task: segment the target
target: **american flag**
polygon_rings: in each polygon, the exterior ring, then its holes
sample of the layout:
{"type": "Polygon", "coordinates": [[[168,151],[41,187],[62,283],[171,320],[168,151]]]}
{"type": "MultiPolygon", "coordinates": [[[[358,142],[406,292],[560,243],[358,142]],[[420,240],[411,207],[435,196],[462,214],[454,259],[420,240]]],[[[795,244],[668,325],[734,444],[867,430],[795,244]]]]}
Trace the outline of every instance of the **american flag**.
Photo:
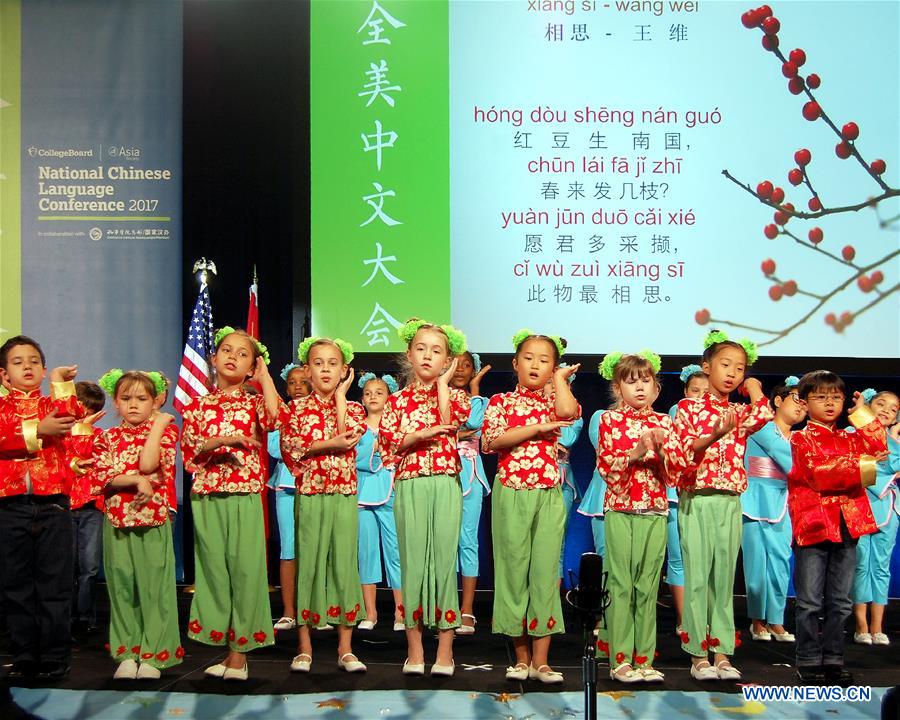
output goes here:
{"type": "Polygon", "coordinates": [[[212,312],[208,288],[205,282],[201,284],[199,295],[187,330],[187,338],[173,403],[174,407],[180,414],[194,397],[205,395],[210,391],[211,381],[211,374],[207,359],[213,350],[214,338],[212,312]]]}

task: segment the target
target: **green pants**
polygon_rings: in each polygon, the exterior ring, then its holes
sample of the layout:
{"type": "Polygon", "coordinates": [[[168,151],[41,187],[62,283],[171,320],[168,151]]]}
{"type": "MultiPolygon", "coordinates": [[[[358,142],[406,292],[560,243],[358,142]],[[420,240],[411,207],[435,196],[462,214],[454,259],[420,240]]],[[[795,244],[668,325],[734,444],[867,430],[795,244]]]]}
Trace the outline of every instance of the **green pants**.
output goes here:
{"type": "Polygon", "coordinates": [[[605,516],[606,539],[608,551],[606,555],[607,581],[610,603],[607,613],[607,624],[610,640],[611,667],[631,662],[634,667],[650,666],[653,662],[656,649],[656,600],[666,545],[666,516],[608,511],[605,516]]]}
{"type": "Polygon", "coordinates": [[[179,637],[175,576],[175,564],[171,529],[168,520],[163,526],[123,529],[114,527],[106,520],[103,529],[103,553],[104,569],[110,601],[110,625],[109,644],[111,657],[118,662],[130,659],[161,669],[181,663],[184,653],[179,637]]]}
{"type": "Polygon", "coordinates": [[[462,492],[458,476],[436,475],[401,480],[396,484],[394,508],[400,559],[404,622],[409,629],[421,621],[425,627],[443,630],[460,626],[457,580],[457,551],[462,515],[462,492]]]}
{"type": "Polygon", "coordinates": [[[525,634],[538,637],[564,632],[559,586],[558,566],[566,520],[565,508],[561,488],[516,490],[495,482],[492,497],[492,528],[495,586],[493,613],[493,632],[515,637],[525,634]]]}
{"type": "Polygon", "coordinates": [[[195,592],[191,607],[188,629],[190,638],[209,645],[226,645],[233,650],[243,652],[274,644],[274,633],[269,598],[262,505],[258,494],[227,494],[195,495],[190,498],[195,528],[195,592]]]}
{"type": "Polygon", "coordinates": [[[329,624],[355,626],[359,621],[358,615],[363,601],[358,570],[358,508],[356,495],[319,494],[315,495],[297,495],[295,501],[297,577],[296,604],[299,622],[319,627],[329,624]]]}
{"type": "Polygon", "coordinates": [[[680,498],[678,518],[685,578],[682,648],[692,656],[706,656],[708,652],[730,655],[734,652],[736,638],[733,610],[733,591],[737,557],[741,542],[742,528],[740,499],[738,495],[710,491],[697,493],[683,493],[680,498]]]}

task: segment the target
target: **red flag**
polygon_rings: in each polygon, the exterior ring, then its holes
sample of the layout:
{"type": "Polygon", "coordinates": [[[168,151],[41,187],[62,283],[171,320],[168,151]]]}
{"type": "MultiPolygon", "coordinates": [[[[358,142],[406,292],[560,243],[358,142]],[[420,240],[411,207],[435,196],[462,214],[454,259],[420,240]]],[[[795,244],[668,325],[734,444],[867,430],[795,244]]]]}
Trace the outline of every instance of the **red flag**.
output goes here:
{"type": "Polygon", "coordinates": [[[258,300],[258,289],[256,273],[254,267],[254,273],[253,282],[249,289],[249,297],[248,316],[246,326],[246,330],[249,335],[255,339],[259,340],[259,323],[258,300]]]}

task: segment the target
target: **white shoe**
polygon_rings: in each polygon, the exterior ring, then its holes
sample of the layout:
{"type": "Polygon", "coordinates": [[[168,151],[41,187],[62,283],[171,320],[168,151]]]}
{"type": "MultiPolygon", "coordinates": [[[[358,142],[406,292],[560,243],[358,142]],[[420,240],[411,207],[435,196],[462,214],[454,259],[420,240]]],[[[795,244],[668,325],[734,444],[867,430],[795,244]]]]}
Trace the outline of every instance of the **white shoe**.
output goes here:
{"type": "Polygon", "coordinates": [[[425,667],[424,663],[410,663],[408,659],[406,659],[403,666],[402,671],[404,675],[413,676],[423,676],[425,672],[425,667]]]}
{"type": "Polygon", "coordinates": [[[308,673],[311,671],[312,657],[304,652],[294,657],[290,665],[290,671],[297,673],[308,673]]]}
{"type": "Polygon", "coordinates": [[[873,636],[869,633],[854,633],[853,639],[855,643],[859,644],[868,645],[873,645],[873,636]]]}
{"type": "Polygon", "coordinates": [[[224,664],[220,663],[209,667],[203,672],[207,677],[218,678],[223,678],[225,672],[227,668],[224,664]]]}
{"type": "Polygon", "coordinates": [[[131,680],[136,679],[138,670],[138,665],[134,659],[127,659],[119,664],[113,676],[113,679],[118,680],[131,680]]]}
{"type": "Polygon", "coordinates": [[[367,619],[358,623],[356,627],[357,630],[372,631],[375,627],[377,623],[367,619]]]}
{"type": "Polygon", "coordinates": [[[888,636],[884,633],[872,633],[872,645],[890,645],[890,640],[888,636]]]}
{"type": "Polygon", "coordinates": [[[615,668],[610,670],[610,679],[629,684],[641,682],[645,679],[644,678],[642,673],[633,669],[629,663],[622,663],[615,668]],[[627,667],[628,669],[622,672],[622,669],[627,667]]]}
{"type": "Polygon", "coordinates": [[[462,624],[455,629],[455,635],[473,635],[475,632],[475,626],[477,625],[477,621],[474,615],[462,613],[460,618],[470,618],[473,624],[471,626],[462,624]]]}
{"type": "Polygon", "coordinates": [[[137,670],[136,678],[143,680],[160,680],[161,674],[159,669],[145,663],[141,663],[137,670]]]}
{"type": "Polygon", "coordinates": [[[453,677],[455,669],[455,664],[452,660],[450,665],[442,665],[437,663],[433,664],[430,671],[431,676],[453,677]]]}
{"type": "Polygon", "coordinates": [[[718,672],[707,661],[703,661],[707,664],[703,667],[698,667],[692,663],[690,670],[691,677],[696,680],[703,681],[715,680],[719,679],[718,672]]]}
{"type": "Polygon", "coordinates": [[[223,675],[223,679],[227,681],[246,681],[249,676],[249,672],[248,663],[245,661],[243,668],[238,669],[227,667],[223,675]]]}
{"type": "Polygon", "coordinates": [[[401,621],[395,621],[393,625],[393,631],[397,632],[401,632],[405,631],[406,627],[404,623],[401,621]]]}
{"type": "Polygon", "coordinates": [[[770,630],[773,641],[787,643],[796,641],[795,635],[791,633],[786,631],[780,634],[770,630]]]}
{"type": "Polygon", "coordinates": [[[663,673],[650,666],[648,666],[637,669],[636,672],[640,673],[644,682],[651,683],[662,683],[665,677],[663,673]]]}
{"type": "Polygon", "coordinates": [[[338,663],[339,667],[349,673],[360,673],[368,671],[366,665],[363,663],[352,653],[346,653],[339,658],[338,663]],[[345,661],[345,657],[350,659],[345,661]]]}
{"type": "Polygon", "coordinates": [[[543,665],[536,669],[531,665],[529,665],[528,672],[529,679],[535,679],[545,684],[559,684],[564,681],[562,673],[553,670],[547,665],[543,665]]]}
{"type": "Polygon", "coordinates": [[[751,623],[749,630],[752,640],[757,641],[772,641],[772,635],[769,630],[765,629],[758,633],[753,630],[753,626],[751,623]]]}
{"type": "Polygon", "coordinates": [[[316,627],[313,629],[320,631],[329,631],[333,630],[333,626],[329,624],[327,624],[323,626],[316,627]]]}
{"type": "Polygon", "coordinates": [[[683,627],[679,625],[680,626],[676,626],[675,631],[676,637],[680,638],[683,631],[683,627]]]}
{"type": "Polygon", "coordinates": [[[719,680],[733,681],[741,680],[741,674],[727,659],[716,663],[715,669],[719,680]]]}
{"type": "Polygon", "coordinates": [[[274,630],[279,631],[287,631],[296,628],[297,624],[295,618],[284,616],[277,621],[274,625],[274,630]]]}
{"type": "Polygon", "coordinates": [[[529,667],[524,663],[519,663],[516,665],[507,667],[505,676],[507,680],[523,681],[529,678],[529,667]]]}

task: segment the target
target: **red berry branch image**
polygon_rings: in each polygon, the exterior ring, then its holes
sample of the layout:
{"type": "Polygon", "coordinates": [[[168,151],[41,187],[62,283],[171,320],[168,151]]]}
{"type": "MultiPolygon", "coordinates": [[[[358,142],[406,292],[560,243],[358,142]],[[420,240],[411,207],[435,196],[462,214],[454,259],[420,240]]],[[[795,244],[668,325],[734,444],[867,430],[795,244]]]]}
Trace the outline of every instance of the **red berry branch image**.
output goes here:
{"type": "MultiPolygon", "coordinates": [[[[740,19],[745,28],[762,31],[762,45],[780,64],[780,71],[786,80],[788,92],[805,100],[801,110],[802,117],[809,123],[824,122],[838,138],[833,152],[838,159],[829,162],[854,161],[860,164],[874,188],[856,202],[834,204],[818,195],[810,169],[814,155],[809,148],[798,148],[793,157],[795,165],[787,174],[787,181],[798,195],[793,198],[800,205],[799,193],[804,196],[807,210],[798,210],[794,203],[787,200],[785,190],[766,178],[754,187],[735,178],[726,168],[722,174],[761,203],[774,209],[773,222],[763,227],[763,235],[771,241],[783,236],[818,255],[819,261],[842,266],[837,275],[821,272],[818,277],[838,277],[826,288],[800,287],[796,280],[780,277],[776,260],[769,258],[762,261],[761,270],[772,283],[768,290],[769,299],[775,303],[799,294],[815,300],[810,307],[783,328],[765,328],[713,317],[708,309],[697,310],[694,320],[701,325],[711,323],[746,329],[765,336],[758,344],[763,347],[777,342],[818,315],[837,333],[842,333],[855,319],[900,291],[900,282],[884,288],[884,270],[900,253],[895,241],[885,256],[871,262],[856,262],[857,249],[852,245],[834,241],[826,236],[827,216],[873,211],[874,221],[883,230],[896,230],[900,215],[883,216],[883,203],[900,195],[899,189],[889,186],[883,177],[888,167],[884,159],[866,160],[857,144],[862,132],[856,122],[848,121],[839,128],[813,94],[823,82],[817,74],[802,72],[807,60],[805,51],[796,47],[786,57],[779,47],[781,24],[768,5],[744,12],[740,19]],[[844,292],[855,286],[867,297],[854,301],[855,293],[844,292]]],[[[868,217],[859,217],[860,222],[868,222],[868,217]]]]}

